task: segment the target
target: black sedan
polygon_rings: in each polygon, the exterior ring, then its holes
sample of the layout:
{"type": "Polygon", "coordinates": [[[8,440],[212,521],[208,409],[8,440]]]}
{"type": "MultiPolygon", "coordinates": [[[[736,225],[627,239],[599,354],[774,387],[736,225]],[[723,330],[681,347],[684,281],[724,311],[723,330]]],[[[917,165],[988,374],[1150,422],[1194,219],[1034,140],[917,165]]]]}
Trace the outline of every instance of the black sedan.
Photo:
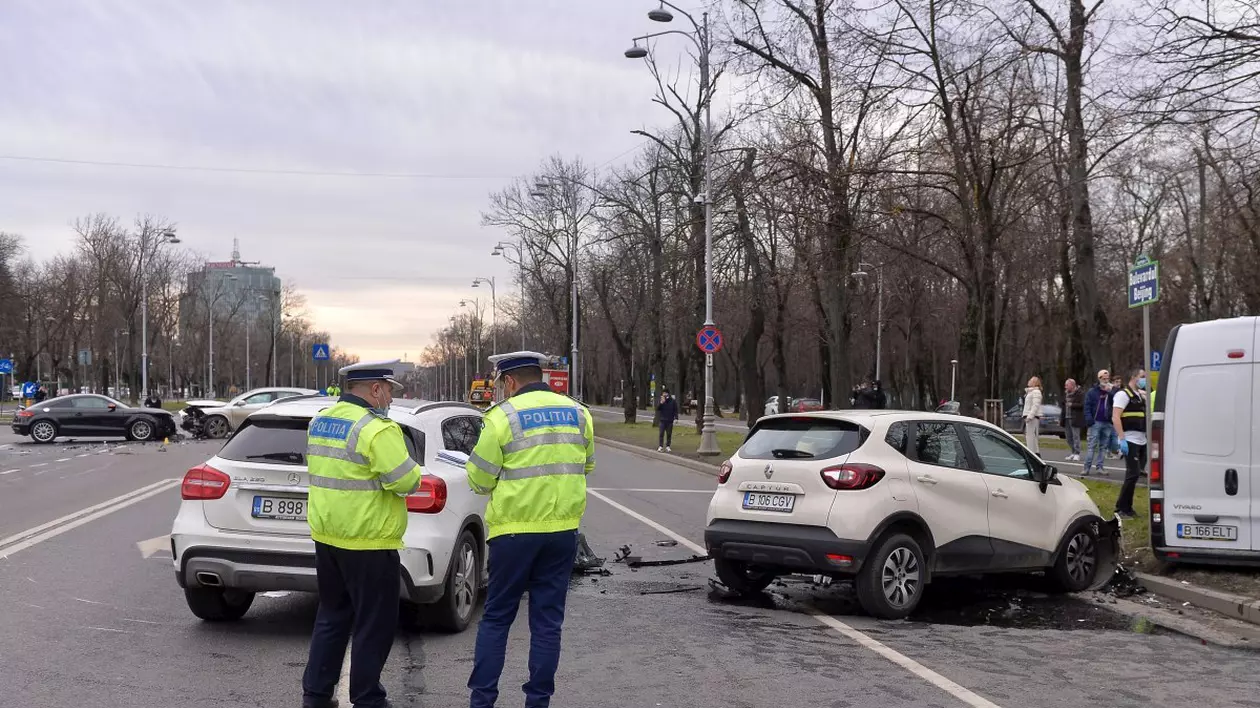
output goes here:
{"type": "Polygon", "coordinates": [[[59,437],[123,437],[128,440],[141,441],[159,440],[176,434],[176,424],[173,416],[165,410],[148,408],[132,408],[105,396],[90,394],[77,394],[50,399],[18,411],[13,419],[12,430],[19,435],[29,435],[36,443],[48,443],[59,437]]]}

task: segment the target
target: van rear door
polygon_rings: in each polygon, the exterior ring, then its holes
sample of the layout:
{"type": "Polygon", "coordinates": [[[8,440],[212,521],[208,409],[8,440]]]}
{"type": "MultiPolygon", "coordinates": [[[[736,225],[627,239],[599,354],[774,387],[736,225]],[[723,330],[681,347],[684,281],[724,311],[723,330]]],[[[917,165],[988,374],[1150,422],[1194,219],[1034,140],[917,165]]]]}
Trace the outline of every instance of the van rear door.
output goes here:
{"type": "Polygon", "coordinates": [[[1258,534],[1253,517],[1253,496],[1260,481],[1253,478],[1253,411],[1260,381],[1256,376],[1257,318],[1249,317],[1181,326],[1170,367],[1164,423],[1163,468],[1165,546],[1173,548],[1249,551],[1255,548],[1258,534]]]}

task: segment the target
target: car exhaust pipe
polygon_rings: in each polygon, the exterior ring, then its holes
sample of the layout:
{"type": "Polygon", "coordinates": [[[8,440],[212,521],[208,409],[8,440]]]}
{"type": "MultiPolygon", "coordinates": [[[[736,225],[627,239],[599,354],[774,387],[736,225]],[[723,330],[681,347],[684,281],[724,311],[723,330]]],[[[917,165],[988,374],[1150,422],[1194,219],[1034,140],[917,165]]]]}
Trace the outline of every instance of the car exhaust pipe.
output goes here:
{"type": "Polygon", "coordinates": [[[1121,522],[1119,517],[1114,517],[1110,520],[1096,522],[1096,536],[1098,543],[1097,567],[1094,579],[1088,589],[1092,591],[1101,589],[1112,581],[1120,567],[1119,562],[1122,556],[1122,543],[1121,522]]]}
{"type": "Polygon", "coordinates": [[[223,587],[223,582],[220,576],[216,573],[204,571],[195,572],[195,580],[200,584],[207,587],[223,587]]]}

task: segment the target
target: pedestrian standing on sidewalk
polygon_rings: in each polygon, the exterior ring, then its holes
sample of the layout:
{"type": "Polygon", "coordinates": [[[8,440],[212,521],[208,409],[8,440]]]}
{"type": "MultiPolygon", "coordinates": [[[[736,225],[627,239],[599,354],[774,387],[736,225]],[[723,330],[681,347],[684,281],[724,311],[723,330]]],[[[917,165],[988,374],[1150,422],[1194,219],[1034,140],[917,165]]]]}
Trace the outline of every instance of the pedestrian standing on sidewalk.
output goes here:
{"type": "Polygon", "coordinates": [[[1034,376],[1029,379],[1026,390],[1023,411],[1023,418],[1025,426],[1026,447],[1036,455],[1040,456],[1039,439],[1039,429],[1042,412],[1042,404],[1043,398],[1040,377],[1034,376]]]}
{"type": "Polygon", "coordinates": [[[1068,378],[1065,383],[1063,414],[1063,420],[1065,435],[1071,453],[1065,458],[1069,461],[1081,461],[1081,429],[1085,427],[1084,420],[1084,393],[1074,379],[1068,378]]]}
{"type": "Polygon", "coordinates": [[[1114,431],[1112,427],[1112,414],[1108,390],[1110,379],[1110,372],[1104,368],[1098,372],[1096,384],[1086,393],[1084,406],[1086,421],[1090,424],[1083,464],[1083,474],[1088,477],[1093,469],[1100,474],[1105,474],[1104,467],[1109,436],[1114,431]]]}
{"type": "Polygon", "coordinates": [[[1114,394],[1112,403],[1113,411],[1113,426],[1120,439],[1119,445],[1126,462],[1126,474],[1116,504],[1116,515],[1125,518],[1134,518],[1133,499],[1136,486],[1145,469],[1147,461],[1147,446],[1146,427],[1147,403],[1144,393],[1146,386],[1146,375],[1144,369],[1136,369],[1131,373],[1128,384],[1114,394]]]}
{"type": "Polygon", "coordinates": [[[672,431],[679,414],[677,401],[667,389],[663,389],[662,395],[657,407],[659,425],[658,446],[657,451],[672,452],[672,431]]]}

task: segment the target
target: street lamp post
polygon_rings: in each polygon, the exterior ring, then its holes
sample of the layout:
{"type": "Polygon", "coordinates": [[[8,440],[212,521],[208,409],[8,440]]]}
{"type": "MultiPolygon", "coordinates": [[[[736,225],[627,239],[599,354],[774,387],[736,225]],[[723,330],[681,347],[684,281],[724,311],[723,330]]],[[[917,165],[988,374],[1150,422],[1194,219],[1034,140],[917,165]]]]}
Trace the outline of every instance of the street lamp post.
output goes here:
{"type": "MultiPolygon", "coordinates": [[[[711,44],[707,12],[702,13],[701,21],[697,22],[693,16],[672,3],[662,1],[659,8],[648,13],[648,18],[653,21],[667,23],[673,21],[673,14],[664,8],[670,8],[686,17],[692,24],[694,32],[672,30],[648,34],[633,38],[634,45],[623,53],[629,59],[647,58],[648,48],[639,46],[638,42],[669,34],[676,34],[686,37],[696,45],[699,54],[700,92],[704,105],[705,119],[702,162],[704,171],[703,194],[695,197],[696,201],[703,200],[705,243],[705,327],[715,325],[713,314],[712,194],[712,127],[711,114],[712,92],[709,88],[711,44]]],[[[718,455],[722,452],[716,440],[713,357],[706,355],[705,370],[705,404],[700,443],[696,453],[703,455],[718,455]]]]}
{"type": "Polygon", "coordinates": [[[486,283],[490,285],[492,300],[492,354],[497,354],[497,299],[494,276],[487,278],[478,277],[473,280],[472,287],[477,288],[480,283],[486,283]]]}
{"type": "MultiPolygon", "coordinates": [[[[142,252],[140,263],[140,273],[142,320],[142,379],[141,390],[147,395],[149,389],[148,384],[148,368],[149,364],[147,332],[147,309],[148,286],[147,275],[144,271],[144,260],[142,252]]],[[[180,240],[173,231],[163,231],[158,236],[158,246],[166,244],[179,244],[180,240]]]]}
{"type": "Polygon", "coordinates": [[[950,361],[951,365],[951,386],[950,401],[956,400],[955,396],[956,390],[955,386],[956,382],[956,369],[958,362],[955,358],[950,361]]]}
{"type": "MultiPolygon", "coordinates": [[[[474,361],[476,367],[480,368],[480,345],[481,341],[480,326],[480,306],[478,298],[474,298],[471,302],[474,308],[474,317],[470,322],[470,336],[475,340],[475,356],[474,361]]],[[[471,301],[464,299],[460,301],[460,307],[466,307],[471,301]]]]}
{"type": "Polygon", "coordinates": [[[520,322],[521,334],[521,351],[525,350],[526,346],[526,335],[524,311],[525,309],[525,291],[524,287],[525,283],[524,270],[522,251],[519,244],[498,242],[492,252],[492,256],[502,256],[506,258],[505,253],[506,249],[511,248],[515,250],[517,254],[519,275],[519,303],[518,318],[520,322]]]}
{"type": "Polygon", "coordinates": [[[859,270],[851,274],[857,277],[864,277],[870,274],[863,268],[870,268],[876,270],[877,282],[877,334],[876,343],[875,380],[881,380],[882,340],[883,317],[882,312],[883,299],[882,278],[882,267],[863,262],[859,262],[858,266],[859,270]]]}

